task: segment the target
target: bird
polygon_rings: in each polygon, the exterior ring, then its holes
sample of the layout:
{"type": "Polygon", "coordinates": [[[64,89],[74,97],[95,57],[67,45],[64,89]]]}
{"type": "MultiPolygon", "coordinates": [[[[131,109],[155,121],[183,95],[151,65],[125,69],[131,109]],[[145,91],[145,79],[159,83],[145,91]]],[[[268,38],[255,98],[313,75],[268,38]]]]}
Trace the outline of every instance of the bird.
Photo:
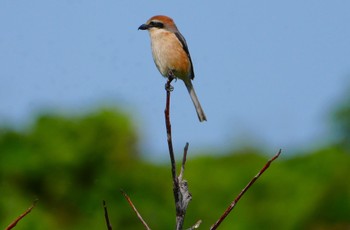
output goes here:
{"type": "Polygon", "coordinates": [[[193,65],[186,41],[183,35],[181,34],[172,18],[164,15],[157,15],[150,18],[146,23],[139,26],[138,30],[147,30],[150,36],[153,59],[157,68],[163,77],[169,78],[181,79],[184,83],[189,93],[197,113],[200,122],[206,121],[207,119],[199,101],[193,86],[192,81],[195,77],[194,72],[193,65]]]}

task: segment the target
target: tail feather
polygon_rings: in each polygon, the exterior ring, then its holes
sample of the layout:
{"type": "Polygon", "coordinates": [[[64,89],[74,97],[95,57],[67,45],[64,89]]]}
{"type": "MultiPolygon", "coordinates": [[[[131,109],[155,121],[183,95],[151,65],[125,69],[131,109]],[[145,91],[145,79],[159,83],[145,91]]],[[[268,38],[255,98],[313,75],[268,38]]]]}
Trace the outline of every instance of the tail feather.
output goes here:
{"type": "Polygon", "coordinates": [[[189,93],[196,110],[198,117],[200,122],[206,121],[207,119],[205,114],[203,110],[196,94],[193,86],[191,82],[192,81],[187,81],[189,82],[185,82],[186,87],[189,93]]]}

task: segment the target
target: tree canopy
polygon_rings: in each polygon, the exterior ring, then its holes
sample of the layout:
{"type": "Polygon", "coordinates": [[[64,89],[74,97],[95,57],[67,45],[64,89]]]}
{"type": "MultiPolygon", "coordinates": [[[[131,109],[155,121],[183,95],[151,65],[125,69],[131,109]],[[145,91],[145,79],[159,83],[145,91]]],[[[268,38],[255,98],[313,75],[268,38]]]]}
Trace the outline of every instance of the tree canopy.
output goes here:
{"type": "MultiPolygon", "coordinates": [[[[34,210],[16,226],[16,229],[79,229],[105,229],[102,200],[106,200],[112,225],[116,229],[144,229],[121,194],[120,188],[127,192],[152,229],[171,229],[174,223],[174,210],[170,169],[169,165],[155,164],[143,161],[141,157],[142,153],[138,145],[138,135],[128,115],[116,110],[103,109],[86,115],[76,116],[65,116],[53,114],[40,115],[31,127],[25,130],[18,130],[11,128],[0,128],[0,227],[4,228],[30,205],[33,200],[40,199],[34,210]]],[[[244,196],[237,207],[219,229],[346,229],[350,227],[350,184],[347,179],[350,172],[350,156],[348,146],[350,134],[350,106],[345,106],[336,113],[338,124],[342,129],[339,143],[321,147],[310,152],[287,157],[281,156],[254,186],[244,196]]],[[[193,199],[189,206],[186,221],[188,228],[199,219],[203,220],[201,229],[208,229],[219,217],[232,200],[265,163],[268,157],[258,150],[248,148],[244,150],[236,150],[226,154],[198,155],[188,159],[186,173],[193,199]]]]}

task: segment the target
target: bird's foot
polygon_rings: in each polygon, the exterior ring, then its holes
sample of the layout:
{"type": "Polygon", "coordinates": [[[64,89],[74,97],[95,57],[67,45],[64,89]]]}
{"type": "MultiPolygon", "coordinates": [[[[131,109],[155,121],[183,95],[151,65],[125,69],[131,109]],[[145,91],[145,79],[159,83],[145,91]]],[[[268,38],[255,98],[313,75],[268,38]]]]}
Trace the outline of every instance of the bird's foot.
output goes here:
{"type": "Polygon", "coordinates": [[[174,88],[171,84],[171,83],[174,79],[177,80],[177,79],[174,75],[172,71],[169,71],[168,75],[167,82],[165,85],[165,89],[169,92],[173,91],[174,89],[174,88]]]}
{"type": "Polygon", "coordinates": [[[171,92],[175,89],[174,88],[170,83],[169,80],[165,85],[165,87],[166,91],[171,92]]]}

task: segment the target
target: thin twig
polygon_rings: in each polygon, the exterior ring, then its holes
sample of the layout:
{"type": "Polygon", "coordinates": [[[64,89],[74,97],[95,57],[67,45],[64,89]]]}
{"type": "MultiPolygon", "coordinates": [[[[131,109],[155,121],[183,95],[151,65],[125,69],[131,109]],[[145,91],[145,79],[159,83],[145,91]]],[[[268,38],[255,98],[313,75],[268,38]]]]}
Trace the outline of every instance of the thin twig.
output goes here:
{"type": "Polygon", "coordinates": [[[240,199],[244,194],[252,185],[265,171],[275,159],[277,159],[281,153],[281,148],[276,155],[268,161],[265,165],[259,172],[246,186],[239,194],[229,206],[215,224],[211,226],[210,230],[215,230],[233,209],[240,199]]]}
{"type": "Polygon", "coordinates": [[[171,167],[173,186],[173,193],[175,202],[176,212],[176,230],[181,230],[183,222],[181,224],[178,218],[182,216],[180,201],[180,189],[177,176],[176,175],[176,164],[173,147],[172,140],[171,128],[170,117],[170,100],[171,90],[172,92],[173,88],[171,85],[171,83],[174,78],[171,72],[169,75],[165,88],[166,90],[166,107],[164,112],[165,114],[165,118],[167,137],[168,146],[171,163],[171,167]]]}
{"type": "Polygon", "coordinates": [[[172,174],[172,178],[174,183],[174,187],[177,183],[176,170],[176,164],[175,160],[173,147],[172,142],[171,126],[170,119],[170,95],[173,88],[171,85],[171,83],[174,78],[170,76],[169,77],[165,86],[167,94],[166,95],[166,108],[164,112],[165,114],[166,128],[167,134],[167,138],[169,153],[171,162],[172,174]]]}
{"type": "Polygon", "coordinates": [[[139,219],[147,230],[151,230],[151,229],[143,219],[142,217],[132,202],[129,196],[123,191],[121,191],[124,196],[128,202],[129,204],[132,208],[136,214],[139,219]]]}
{"type": "Polygon", "coordinates": [[[178,179],[181,180],[182,180],[185,168],[185,164],[187,159],[187,155],[189,144],[188,142],[187,142],[184,148],[184,152],[183,157],[181,169],[178,179]]]}
{"type": "Polygon", "coordinates": [[[31,212],[34,207],[35,207],[38,200],[37,198],[30,207],[23,213],[12,222],[6,229],[7,230],[9,230],[15,227],[19,221],[23,218],[29,213],[31,212]]]}
{"type": "Polygon", "coordinates": [[[112,226],[109,219],[107,207],[105,200],[103,200],[103,204],[104,210],[105,219],[107,227],[108,230],[112,230],[112,226]]]}

